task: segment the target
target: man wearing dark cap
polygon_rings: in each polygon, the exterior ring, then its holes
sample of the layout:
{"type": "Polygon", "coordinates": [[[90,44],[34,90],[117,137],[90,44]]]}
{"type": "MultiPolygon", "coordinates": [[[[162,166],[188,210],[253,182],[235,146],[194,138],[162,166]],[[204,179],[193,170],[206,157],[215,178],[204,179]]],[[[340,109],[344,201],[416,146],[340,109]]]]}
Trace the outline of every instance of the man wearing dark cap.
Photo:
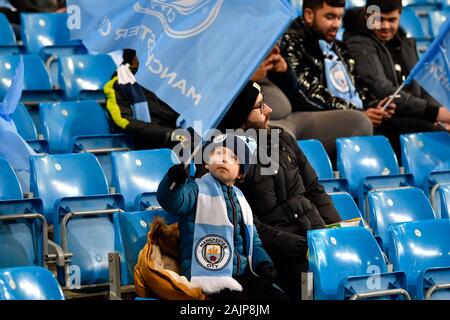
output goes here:
{"type": "Polygon", "coordinates": [[[119,67],[116,74],[113,77],[104,87],[104,91],[107,98],[106,107],[112,127],[116,131],[129,134],[133,138],[135,149],[144,149],[171,148],[180,142],[190,138],[186,135],[181,135],[179,130],[177,130],[176,122],[179,114],[163,101],[156,96],[156,94],[148,90],[137,83],[134,77],[139,64],[134,50],[128,49],[123,50],[123,62],[119,67]]]}
{"type": "MultiPolygon", "coordinates": [[[[259,157],[255,164],[251,164],[243,183],[238,185],[243,192],[253,211],[255,223],[264,247],[271,257],[278,272],[277,284],[293,299],[301,298],[301,273],[308,270],[306,234],[308,230],[324,228],[326,224],[334,223],[342,220],[324,189],[319,183],[317,175],[298,146],[295,138],[281,128],[270,126],[270,120],[271,108],[265,104],[259,86],[251,80],[246,85],[232,105],[219,126],[222,131],[228,129],[256,129],[258,133],[255,138],[259,149],[264,148],[277,163],[265,164],[259,157]],[[279,150],[279,155],[272,154],[279,150]]],[[[248,130],[248,135],[256,131],[248,130]]]]}
{"type": "MultiPolygon", "coordinates": [[[[415,39],[409,38],[404,30],[400,26],[400,18],[403,6],[401,0],[367,0],[365,8],[350,10],[346,15],[344,21],[346,32],[345,40],[351,54],[355,59],[357,71],[366,86],[378,98],[392,94],[405,80],[419,59],[415,39]],[[372,15],[368,15],[371,8],[377,8],[372,15]]],[[[424,120],[430,128],[435,123],[440,122],[441,125],[450,129],[450,111],[439,103],[426,93],[415,81],[401,91],[399,97],[394,101],[397,105],[397,114],[403,117],[424,120]]]]}

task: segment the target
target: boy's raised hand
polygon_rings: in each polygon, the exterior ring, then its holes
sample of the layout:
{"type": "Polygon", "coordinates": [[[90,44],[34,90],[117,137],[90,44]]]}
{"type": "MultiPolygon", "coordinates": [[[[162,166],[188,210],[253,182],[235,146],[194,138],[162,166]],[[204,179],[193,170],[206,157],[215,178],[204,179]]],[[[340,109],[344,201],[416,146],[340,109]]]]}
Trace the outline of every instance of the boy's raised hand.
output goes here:
{"type": "Polygon", "coordinates": [[[171,183],[180,184],[184,184],[189,176],[189,166],[187,167],[186,168],[184,163],[180,163],[173,166],[169,169],[167,174],[171,183]]]}

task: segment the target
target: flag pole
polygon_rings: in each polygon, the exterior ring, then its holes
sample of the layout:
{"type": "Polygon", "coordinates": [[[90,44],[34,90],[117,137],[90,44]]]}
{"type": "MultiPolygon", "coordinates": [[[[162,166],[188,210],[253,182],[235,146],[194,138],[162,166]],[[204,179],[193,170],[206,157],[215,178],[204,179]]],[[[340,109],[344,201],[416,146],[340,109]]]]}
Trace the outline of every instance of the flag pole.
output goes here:
{"type": "Polygon", "coordinates": [[[398,89],[390,96],[389,97],[388,101],[385,103],[382,109],[383,109],[384,112],[386,109],[392,102],[395,98],[403,89],[405,85],[406,81],[404,81],[398,89]]]}

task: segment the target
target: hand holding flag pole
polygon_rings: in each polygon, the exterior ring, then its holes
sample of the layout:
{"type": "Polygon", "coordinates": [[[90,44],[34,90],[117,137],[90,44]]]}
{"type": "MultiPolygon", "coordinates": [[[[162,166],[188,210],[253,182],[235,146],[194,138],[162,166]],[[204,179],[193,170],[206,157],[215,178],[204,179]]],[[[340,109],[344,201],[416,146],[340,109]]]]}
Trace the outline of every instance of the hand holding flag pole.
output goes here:
{"type": "Polygon", "coordinates": [[[414,80],[418,83],[436,100],[444,106],[450,109],[450,54],[448,50],[450,46],[450,19],[448,19],[442,26],[439,34],[430,46],[426,53],[421,58],[412,70],[407,78],[386,103],[383,108],[384,109],[392,102],[395,97],[403,88],[414,80]]]}

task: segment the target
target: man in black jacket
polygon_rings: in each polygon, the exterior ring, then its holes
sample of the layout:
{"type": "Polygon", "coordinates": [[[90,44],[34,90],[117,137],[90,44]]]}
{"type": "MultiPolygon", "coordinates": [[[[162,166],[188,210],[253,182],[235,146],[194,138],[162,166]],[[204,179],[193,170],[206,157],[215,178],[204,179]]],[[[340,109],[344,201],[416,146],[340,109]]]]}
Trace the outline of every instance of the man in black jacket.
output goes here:
{"type": "Polygon", "coordinates": [[[104,91],[107,98],[106,103],[106,107],[111,125],[114,131],[129,134],[133,139],[135,149],[146,149],[171,148],[180,142],[190,138],[186,131],[186,135],[180,135],[181,130],[177,130],[176,122],[179,114],[163,101],[154,93],[139,85],[133,78],[139,64],[134,50],[128,49],[123,50],[123,62],[114,76],[104,87],[104,91]],[[144,115],[140,117],[137,115],[144,115]]]}
{"type": "Polygon", "coordinates": [[[251,80],[244,88],[232,105],[219,126],[222,131],[226,129],[242,129],[249,133],[248,129],[256,129],[253,133],[260,132],[256,136],[259,153],[264,149],[263,154],[268,155],[272,162],[259,158],[256,164],[251,165],[243,183],[238,185],[243,192],[252,209],[256,226],[264,247],[271,257],[278,272],[277,284],[293,299],[298,299],[301,295],[301,272],[307,271],[308,267],[306,234],[308,230],[324,228],[326,224],[334,223],[342,220],[322,186],[318,181],[318,177],[303,153],[299,148],[295,138],[280,128],[269,126],[271,109],[264,101],[258,85],[251,80]]]}
{"type": "MultiPolygon", "coordinates": [[[[378,98],[384,97],[393,93],[404,81],[419,60],[417,52],[415,39],[407,37],[406,33],[400,27],[400,17],[402,10],[402,0],[366,0],[366,8],[349,11],[344,20],[344,26],[346,30],[346,43],[356,63],[356,69],[365,86],[378,98]],[[366,13],[369,6],[377,6],[381,12],[368,17],[366,13]]],[[[425,120],[431,123],[440,122],[445,126],[450,126],[450,112],[431,97],[415,82],[401,91],[399,98],[395,100],[397,107],[396,115],[425,120]]]]}
{"type": "Polygon", "coordinates": [[[317,111],[350,109],[359,110],[365,113],[374,126],[374,135],[386,135],[399,158],[401,154],[399,135],[407,133],[432,131],[436,130],[432,123],[421,119],[406,117],[397,115],[395,103],[391,103],[386,109],[382,108],[392,92],[383,97],[378,97],[364,85],[355,69],[355,63],[345,44],[336,40],[337,32],[341,24],[346,0],[305,0],[303,4],[303,17],[297,18],[283,36],[281,43],[281,52],[294,69],[296,81],[294,86],[291,81],[286,80],[278,83],[293,103],[304,109],[317,111]]]}

